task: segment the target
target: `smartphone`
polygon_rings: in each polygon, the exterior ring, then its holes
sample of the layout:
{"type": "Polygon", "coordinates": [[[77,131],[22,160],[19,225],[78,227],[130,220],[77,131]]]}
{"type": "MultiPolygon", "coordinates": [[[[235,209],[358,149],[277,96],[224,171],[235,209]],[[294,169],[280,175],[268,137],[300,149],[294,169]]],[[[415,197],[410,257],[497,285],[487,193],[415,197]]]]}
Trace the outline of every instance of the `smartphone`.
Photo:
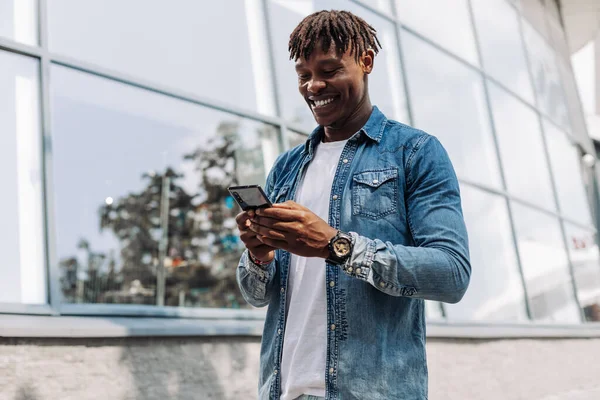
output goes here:
{"type": "Polygon", "coordinates": [[[228,188],[228,190],[243,211],[254,210],[260,208],[272,207],[272,205],[262,188],[258,185],[249,185],[247,186],[233,186],[228,188]]]}

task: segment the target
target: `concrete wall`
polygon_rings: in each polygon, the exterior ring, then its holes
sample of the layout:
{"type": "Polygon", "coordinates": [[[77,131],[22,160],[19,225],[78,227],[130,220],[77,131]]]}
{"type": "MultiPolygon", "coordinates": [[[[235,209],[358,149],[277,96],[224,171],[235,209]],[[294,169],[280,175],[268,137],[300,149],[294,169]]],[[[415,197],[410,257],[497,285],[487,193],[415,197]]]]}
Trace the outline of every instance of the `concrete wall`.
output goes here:
{"type": "MultiPolygon", "coordinates": [[[[255,399],[259,345],[259,338],[141,338],[119,339],[0,339],[0,400],[75,400],[100,399],[104,400],[151,399],[185,400],[192,399],[255,399]]],[[[431,339],[428,345],[430,377],[430,400],[473,399],[499,400],[524,399],[555,400],[560,399],[577,400],[600,399],[600,339],[472,340],[453,340],[431,339]]]]}

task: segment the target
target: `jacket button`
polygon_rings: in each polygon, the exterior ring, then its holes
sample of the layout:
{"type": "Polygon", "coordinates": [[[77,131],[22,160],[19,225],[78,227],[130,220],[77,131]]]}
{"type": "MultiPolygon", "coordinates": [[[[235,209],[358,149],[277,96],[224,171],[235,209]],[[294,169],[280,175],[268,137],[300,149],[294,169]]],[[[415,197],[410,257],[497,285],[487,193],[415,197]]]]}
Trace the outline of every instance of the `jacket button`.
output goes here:
{"type": "Polygon", "coordinates": [[[333,367],[329,369],[329,374],[333,374],[334,372],[334,368],[333,367]]]}
{"type": "Polygon", "coordinates": [[[350,274],[351,273],[353,272],[353,268],[352,267],[348,267],[347,270],[350,274]]]}
{"type": "Polygon", "coordinates": [[[338,199],[338,195],[333,195],[332,199],[333,197],[333,200],[337,200],[338,199]]]}
{"type": "Polygon", "coordinates": [[[378,179],[374,179],[372,182],[374,183],[372,184],[377,184],[379,182],[378,179]]]}
{"type": "Polygon", "coordinates": [[[283,330],[279,329],[277,331],[278,335],[280,335],[282,331],[283,330]]]}
{"type": "Polygon", "coordinates": [[[381,281],[379,284],[380,287],[385,287],[385,282],[381,281]]]}
{"type": "Polygon", "coordinates": [[[360,274],[361,272],[361,268],[359,267],[360,268],[356,268],[355,272],[357,273],[355,274],[360,274]]]}
{"type": "Polygon", "coordinates": [[[275,374],[273,375],[277,375],[278,374],[278,370],[276,368],[273,373],[275,374]]]}
{"type": "Polygon", "coordinates": [[[343,163],[346,164],[347,164],[349,160],[347,159],[343,159],[343,163]]]}
{"type": "Polygon", "coordinates": [[[335,324],[331,324],[330,328],[333,332],[335,330],[336,326],[335,324]]]}
{"type": "Polygon", "coordinates": [[[335,282],[334,281],[330,281],[329,284],[330,287],[334,287],[335,286],[335,282]]]}
{"type": "Polygon", "coordinates": [[[282,292],[280,293],[284,293],[285,291],[286,290],[282,287],[280,291],[282,292]]]}

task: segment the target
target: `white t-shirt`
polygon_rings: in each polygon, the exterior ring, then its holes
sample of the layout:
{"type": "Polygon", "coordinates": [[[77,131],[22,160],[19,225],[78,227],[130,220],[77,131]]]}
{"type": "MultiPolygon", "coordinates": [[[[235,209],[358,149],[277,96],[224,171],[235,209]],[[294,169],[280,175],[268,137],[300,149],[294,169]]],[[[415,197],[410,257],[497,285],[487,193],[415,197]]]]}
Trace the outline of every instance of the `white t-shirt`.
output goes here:
{"type": "MultiPolygon", "coordinates": [[[[284,340],[281,369],[282,389],[281,400],[292,400],[303,394],[325,397],[325,374],[327,343],[327,310],[325,260],[321,258],[309,258],[292,255],[289,268],[287,298],[287,319],[284,340]]],[[[296,202],[306,207],[324,220],[328,221],[331,188],[341,153],[347,141],[319,143],[313,159],[307,168],[296,195],[296,202]]]]}

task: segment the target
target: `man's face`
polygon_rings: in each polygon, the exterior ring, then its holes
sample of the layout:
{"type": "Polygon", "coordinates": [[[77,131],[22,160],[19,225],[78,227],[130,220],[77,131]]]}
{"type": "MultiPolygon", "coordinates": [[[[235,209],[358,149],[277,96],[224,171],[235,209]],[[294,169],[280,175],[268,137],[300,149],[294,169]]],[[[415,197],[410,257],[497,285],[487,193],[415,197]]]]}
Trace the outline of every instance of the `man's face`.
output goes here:
{"type": "Polygon", "coordinates": [[[365,74],[371,73],[374,54],[372,50],[367,51],[357,62],[353,54],[348,51],[342,55],[337,54],[335,47],[332,45],[327,53],[323,52],[320,47],[315,49],[308,59],[302,58],[297,59],[295,67],[298,77],[299,90],[312,111],[316,121],[319,125],[335,127],[344,123],[359,106],[367,94],[365,74]]]}

